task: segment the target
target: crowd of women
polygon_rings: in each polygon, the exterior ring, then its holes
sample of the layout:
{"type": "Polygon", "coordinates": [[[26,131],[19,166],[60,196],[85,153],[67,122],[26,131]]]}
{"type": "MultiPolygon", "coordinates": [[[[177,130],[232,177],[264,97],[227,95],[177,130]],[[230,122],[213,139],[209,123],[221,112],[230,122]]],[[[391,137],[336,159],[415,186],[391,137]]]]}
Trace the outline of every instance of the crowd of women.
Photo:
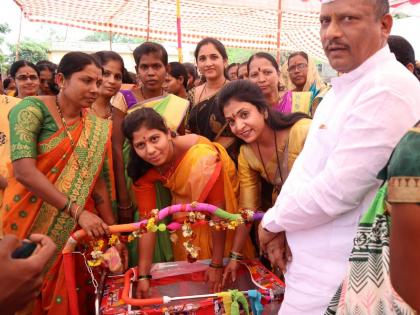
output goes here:
{"type": "MultiPolygon", "coordinates": [[[[305,52],[293,52],[281,68],[271,54],[260,52],[252,55],[246,63],[229,65],[226,50],[221,42],[213,38],[206,38],[198,43],[195,54],[197,68],[191,64],[169,63],[166,49],[158,43],[146,42],[135,49],[133,54],[136,65],[136,82],[132,81],[121,57],[116,52],[102,51],[91,55],[80,52],[70,52],[63,57],[58,66],[44,60],[35,65],[23,59],[12,64],[8,81],[4,82],[5,94],[0,96],[0,124],[1,142],[0,151],[1,217],[4,234],[14,234],[23,239],[34,233],[42,233],[52,238],[57,246],[56,253],[48,265],[42,291],[26,309],[26,313],[41,314],[68,314],[68,304],[61,251],[71,232],[77,228],[84,228],[89,236],[97,238],[108,234],[110,225],[129,222],[150,217],[151,211],[172,204],[203,202],[215,205],[233,214],[248,209],[264,211],[272,206],[305,142],[312,116],[328,87],[321,80],[314,63],[305,52]]],[[[135,246],[122,243],[117,247],[126,266],[138,264],[140,279],[137,291],[138,296],[149,296],[151,263],[178,260],[211,259],[206,278],[216,292],[235,280],[241,259],[258,256],[260,252],[256,241],[257,225],[241,225],[234,231],[212,228],[207,225],[193,226],[192,248],[199,248],[198,252],[188,251],[184,245],[186,238],[182,231],[174,232],[145,233],[135,246]],[[225,257],[230,259],[226,267],[222,265],[225,257]]],[[[92,292],[86,281],[86,275],[81,266],[76,279],[83,305],[90,305],[92,292]]],[[[173,216],[173,220],[183,222],[186,215],[182,213],[173,216]]]]}

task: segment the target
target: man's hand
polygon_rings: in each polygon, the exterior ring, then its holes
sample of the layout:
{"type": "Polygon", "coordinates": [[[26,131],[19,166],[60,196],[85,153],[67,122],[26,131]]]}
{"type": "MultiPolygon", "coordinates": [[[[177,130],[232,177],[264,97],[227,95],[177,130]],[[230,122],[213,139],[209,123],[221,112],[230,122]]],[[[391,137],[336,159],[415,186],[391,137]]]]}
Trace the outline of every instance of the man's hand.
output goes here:
{"type": "Polygon", "coordinates": [[[262,224],[261,222],[258,227],[258,234],[260,250],[262,253],[266,253],[267,249],[267,244],[277,236],[277,233],[273,233],[263,229],[262,224]]]}
{"type": "Polygon", "coordinates": [[[268,243],[266,247],[266,251],[269,259],[272,265],[279,267],[282,272],[285,273],[287,265],[292,259],[292,254],[289,247],[287,243],[285,232],[277,233],[277,236],[268,243]]]}
{"type": "Polygon", "coordinates": [[[22,244],[14,235],[6,235],[0,242],[0,307],[2,314],[6,315],[13,314],[17,311],[25,307],[28,303],[36,298],[40,292],[43,278],[42,273],[45,266],[56,250],[55,244],[49,237],[39,234],[34,234],[30,236],[30,240],[38,244],[38,246],[33,255],[26,259],[12,259],[11,256],[14,250],[22,244]]]}

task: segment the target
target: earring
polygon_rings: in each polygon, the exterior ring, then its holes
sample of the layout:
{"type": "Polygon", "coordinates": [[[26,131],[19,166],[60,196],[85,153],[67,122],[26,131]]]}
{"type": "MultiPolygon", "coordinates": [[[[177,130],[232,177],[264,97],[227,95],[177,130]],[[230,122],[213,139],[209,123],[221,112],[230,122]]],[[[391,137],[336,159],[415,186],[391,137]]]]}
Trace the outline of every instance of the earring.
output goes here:
{"type": "Polygon", "coordinates": [[[268,111],[265,111],[264,116],[265,119],[269,118],[268,117],[268,111]]]}

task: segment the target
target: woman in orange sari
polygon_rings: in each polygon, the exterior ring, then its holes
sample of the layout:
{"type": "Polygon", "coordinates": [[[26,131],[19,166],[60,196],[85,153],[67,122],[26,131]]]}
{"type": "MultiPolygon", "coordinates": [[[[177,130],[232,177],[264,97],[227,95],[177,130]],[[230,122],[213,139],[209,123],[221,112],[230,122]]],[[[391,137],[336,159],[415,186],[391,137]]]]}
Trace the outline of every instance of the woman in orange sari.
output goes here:
{"type": "MultiPolygon", "coordinates": [[[[134,189],[138,204],[141,218],[149,218],[150,211],[156,208],[154,183],[157,179],[170,190],[172,198],[172,204],[189,203],[194,201],[203,202],[215,205],[230,212],[237,212],[238,183],[235,166],[222,146],[211,142],[205,138],[194,134],[182,136],[176,136],[170,132],[162,117],[150,108],[142,108],[128,115],[125,120],[123,126],[124,133],[132,145],[131,159],[128,166],[128,172],[134,183],[134,189]]],[[[192,228],[196,236],[192,242],[194,246],[200,247],[197,259],[212,259],[206,275],[214,290],[218,290],[220,286],[223,267],[223,257],[227,257],[231,248],[233,233],[211,229],[207,225],[192,228]]],[[[155,241],[155,233],[147,233],[139,240],[139,271],[141,279],[137,291],[139,296],[147,296],[149,287],[149,277],[155,241]]],[[[176,232],[173,246],[174,260],[187,260],[187,254],[183,246],[185,239],[180,232],[176,232]]],[[[252,244],[248,242],[244,249],[244,253],[249,257],[253,254],[252,244]]],[[[185,214],[177,214],[172,219],[183,221],[185,214]]]]}
{"type": "MultiPolygon", "coordinates": [[[[84,109],[90,107],[96,98],[102,75],[102,70],[96,59],[89,55],[78,52],[71,52],[63,57],[58,68],[58,80],[61,92],[56,96],[28,97],[12,109],[10,113],[11,139],[11,157],[13,170],[10,174],[9,184],[5,191],[3,203],[4,220],[3,225],[5,233],[13,234],[22,239],[33,233],[41,233],[50,236],[57,244],[57,251],[54,257],[48,264],[42,290],[35,303],[26,313],[39,314],[68,314],[68,300],[64,276],[61,251],[64,244],[77,225],[86,230],[89,236],[99,237],[109,232],[108,225],[114,224],[114,220],[106,184],[101,175],[106,155],[111,149],[111,133],[110,122],[90,114],[84,109]]],[[[86,298],[85,294],[80,294],[80,298],[86,298]]],[[[87,306],[85,312],[89,312],[87,306]]]]}

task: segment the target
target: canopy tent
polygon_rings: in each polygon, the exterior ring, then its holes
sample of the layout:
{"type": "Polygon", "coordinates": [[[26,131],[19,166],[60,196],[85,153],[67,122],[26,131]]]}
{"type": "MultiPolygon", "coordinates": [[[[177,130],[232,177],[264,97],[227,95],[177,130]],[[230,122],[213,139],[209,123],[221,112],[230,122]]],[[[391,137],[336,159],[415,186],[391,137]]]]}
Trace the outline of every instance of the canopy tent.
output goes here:
{"type": "MultiPolygon", "coordinates": [[[[319,20],[320,0],[200,0],[180,0],[180,10],[177,11],[177,0],[66,0],[52,1],[46,0],[14,0],[29,21],[51,23],[86,29],[146,38],[152,40],[181,42],[180,27],[182,20],[182,42],[195,44],[203,38],[209,36],[218,38],[228,47],[246,48],[269,51],[277,53],[281,50],[304,50],[319,59],[326,60],[319,38],[319,20]]],[[[420,0],[390,0],[391,5],[400,9],[410,5],[419,4],[420,0]]]]}

